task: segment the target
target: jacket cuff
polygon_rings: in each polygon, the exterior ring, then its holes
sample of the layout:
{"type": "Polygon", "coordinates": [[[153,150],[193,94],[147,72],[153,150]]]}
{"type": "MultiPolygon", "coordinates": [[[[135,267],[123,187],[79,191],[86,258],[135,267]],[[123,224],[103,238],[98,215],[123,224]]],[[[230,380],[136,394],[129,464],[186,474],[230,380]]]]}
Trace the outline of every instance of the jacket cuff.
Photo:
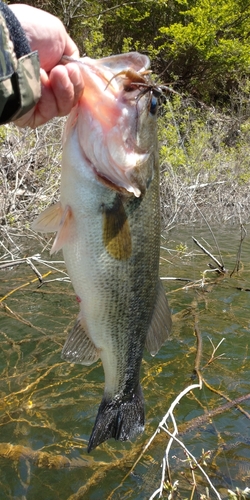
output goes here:
{"type": "Polygon", "coordinates": [[[17,68],[12,74],[0,79],[0,123],[3,124],[21,117],[33,108],[38,101],[41,95],[40,72],[40,66],[37,50],[20,58],[17,62],[17,68]]]}
{"type": "Polygon", "coordinates": [[[2,56],[0,60],[0,124],[7,123],[21,117],[34,107],[38,101],[41,95],[40,72],[40,65],[37,51],[28,53],[17,59],[13,44],[8,31],[4,17],[0,11],[0,45],[2,56]]]}

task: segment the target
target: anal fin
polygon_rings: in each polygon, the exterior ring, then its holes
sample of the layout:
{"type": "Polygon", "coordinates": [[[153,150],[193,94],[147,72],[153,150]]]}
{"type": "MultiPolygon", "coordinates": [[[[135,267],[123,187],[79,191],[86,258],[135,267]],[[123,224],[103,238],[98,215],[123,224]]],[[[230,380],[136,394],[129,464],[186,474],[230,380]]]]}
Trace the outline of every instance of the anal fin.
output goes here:
{"type": "Polygon", "coordinates": [[[73,328],[69,334],[67,338],[61,354],[61,358],[71,363],[78,363],[84,365],[90,365],[99,359],[99,354],[97,349],[90,338],[88,336],[86,332],[87,330],[83,324],[83,320],[80,318],[78,318],[73,328]]]}
{"type": "Polygon", "coordinates": [[[157,287],[157,294],[153,313],[149,329],[147,335],[145,346],[152,356],[156,355],[162,345],[168,338],[171,330],[172,323],[171,314],[165,292],[164,288],[160,280],[159,281],[157,287]]]}

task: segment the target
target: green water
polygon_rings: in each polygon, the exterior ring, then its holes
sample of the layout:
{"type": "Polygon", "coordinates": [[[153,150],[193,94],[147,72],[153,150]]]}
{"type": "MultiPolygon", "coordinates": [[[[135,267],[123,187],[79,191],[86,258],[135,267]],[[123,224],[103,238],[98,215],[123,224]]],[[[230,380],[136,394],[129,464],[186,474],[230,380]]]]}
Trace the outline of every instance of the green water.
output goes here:
{"type": "MultiPolygon", "coordinates": [[[[60,353],[68,331],[74,323],[78,308],[70,282],[50,281],[38,288],[35,274],[27,263],[1,271],[0,297],[6,297],[1,303],[0,314],[0,499],[30,500],[125,499],[148,499],[160,485],[162,460],[168,440],[167,434],[161,432],[135,466],[143,448],[176,397],[187,386],[197,382],[194,372],[197,339],[195,329],[202,341],[200,369],[204,381],[202,389],[196,389],[183,398],[175,409],[175,416],[179,431],[179,438],[198,461],[203,451],[212,451],[203,468],[222,498],[228,498],[227,489],[250,487],[250,363],[249,358],[250,302],[250,269],[249,236],[243,241],[239,272],[229,277],[234,267],[240,239],[239,228],[230,227],[214,230],[228,274],[220,276],[215,272],[204,273],[211,261],[192,241],[192,234],[220,260],[211,235],[207,228],[192,227],[173,230],[162,240],[161,277],[185,278],[192,281],[164,280],[173,316],[173,330],[171,338],[154,359],[145,352],[142,366],[141,379],[145,397],[147,422],[144,434],[134,442],[121,443],[110,440],[88,455],[86,448],[103,390],[103,371],[100,363],[87,367],[67,364],[60,359],[60,353]],[[242,397],[239,408],[229,403],[242,397]],[[211,360],[213,348],[223,341],[211,360]]],[[[179,498],[191,498],[192,479],[189,463],[182,449],[173,443],[169,456],[172,482],[179,480],[179,498]]],[[[216,498],[203,475],[196,469],[193,473],[198,486],[193,497],[198,499],[208,486],[211,498],[216,498]]],[[[37,268],[43,276],[50,270],[45,264],[36,263],[37,268]]],[[[61,273],[53,270],[44,281],[62,277],[61,273]]],[[[63,264],[56,264],[57,268],[63,270],[63,264]]],[[[37,248],[28,255],[42,250],[37,248]]]]}

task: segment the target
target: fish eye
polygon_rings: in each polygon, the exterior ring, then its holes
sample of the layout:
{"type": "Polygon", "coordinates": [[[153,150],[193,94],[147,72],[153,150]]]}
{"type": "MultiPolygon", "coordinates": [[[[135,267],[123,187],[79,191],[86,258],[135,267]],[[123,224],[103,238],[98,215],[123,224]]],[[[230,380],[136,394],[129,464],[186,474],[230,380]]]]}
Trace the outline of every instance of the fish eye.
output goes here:
{"type": "Polygon", "coordinates": [[[149,110],[150,114],[155,115],[157,113],[158,103],[158,99],[153,95],[152,95],[150,103],[150,107],[149,110]]]}

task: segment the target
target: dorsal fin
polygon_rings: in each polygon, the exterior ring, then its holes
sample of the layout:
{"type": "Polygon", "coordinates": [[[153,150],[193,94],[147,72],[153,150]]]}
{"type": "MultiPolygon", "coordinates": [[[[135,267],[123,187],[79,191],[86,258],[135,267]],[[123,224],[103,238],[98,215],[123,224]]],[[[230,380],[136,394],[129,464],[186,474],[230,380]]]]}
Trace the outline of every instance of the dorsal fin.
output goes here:
{"type": "Polygon", "coordinates": [[[89,337],[87,333],[87,329],[82,318],[78,318],[73,328],[69,334],[67,338],[61,354],[61,358],[71,363],[77,363],[85,365],[90,365],[99,359],[99,353],[92,341],[89,337]]]}
{"type": "Polygon", "coordinates": [[[157,295],[155,303],[153,314],[147,336],[145,346],[150,353],[153,357],[159,350],[162,345],[167,339],[169,336],[172,324],[171,315],[166,296],[165,291],[162,284],[160,279],[157,286],[157,295]]]}

